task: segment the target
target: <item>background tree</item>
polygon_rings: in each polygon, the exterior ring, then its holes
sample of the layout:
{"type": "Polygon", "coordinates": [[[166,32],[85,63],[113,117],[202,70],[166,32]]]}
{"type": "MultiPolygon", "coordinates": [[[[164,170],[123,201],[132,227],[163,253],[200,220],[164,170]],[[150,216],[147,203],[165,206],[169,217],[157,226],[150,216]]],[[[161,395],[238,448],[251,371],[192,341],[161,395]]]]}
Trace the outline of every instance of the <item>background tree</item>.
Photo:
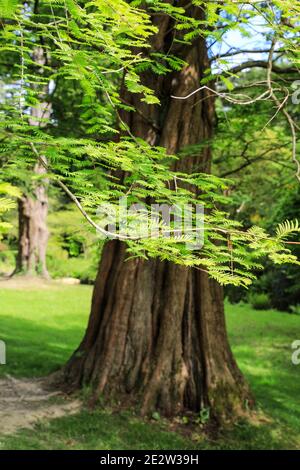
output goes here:
{"type": "MultiPolygon", "coordinates": [[[[46,173],[45,168],[39,161],[34,166],[34,172],[38,177],[37,182],[31,189],[31,193],[24,193],[18,202],[19,227],[18,242],[18,250],[15,273],[19,273],[31,275],[40,274],[45,278],[49,277],[46,260],[46,256],[48,237],[47,219],[48,211],[48,197],[47,192],[48,180],[42,176],[46,173]]],[[[43,126],[43,123],[48,121],[51,115],[51,104],[45,101],[48,94],[48,87],[44,86],[41,92],[39,90],[39,102],[38,106],[30,108],[30,114],[29,125],[38,127],[43,126]]],[[[33,51],[32,60],[37,68],[37,75],[43,76],[43,68],[47,63],[45,52],[42,46],[37,46],[33,51]]],[[[37,15],[37,3],[34,11],[37,15]]],[[[46,159],[43,156],[45,164],[46,159]]]]}
{"type": "MultiPolygon", "coordinates": [[[[47,125],[51,115],[51,104],[49,100],[49,85],[45,71],[48,61],[46,52],[43,46],[43,37],[39,38],[41,43],[34,46],[34,37],[31,32],[32,49],[27,51],[28,56],[27,63],[24,56],[25,50],[23,33],[21,33],[20,41],[21,45],[21,62],[18,63],[19,54],[15,50],[3,51],[2,74],[5,86],[3,90],[5,102],[9,101],[11,112],[15,106],[19,112],[28,114],[28,125],[39,127],[47,125]],[[28,100],[25,96],[25,87],[28,87],[28,100]],[[25,70],[27,70],[28,77],[26,78],[25,70]]],[[[47,179],[43,177],[45,169],[39,162],[35,162],[33,172],[35,176],[34,180],[26,176],[19,178],[12,174],[12,181],[17,182],[22,189],[22,193],[18,201],[18,236],[16,265],[13,274],[23,274],[34,275],[39,274],[45,278],[49,277],[46,262],[46,253],[48,237],[47,218],[48,210],[47,179]]],[[[18,2],[11,2],[11,4],[4,2],[2,7],[4,12],[4,21],[10,23],[18,2]]],[[[27,13],[39,14],[39,0],[24,5],[27,13]]]]}
{"type": "MultiPolygon", "coordinates": [[[[271,232],[278,223],[285,219],[294,220],[299,217],[299,183],[295,176],[295,168],[291,160],[292,148],[290,129],[285,117],[280,112],[275,116],[272,102],[266,101],[256,102],[246,107],[226,104],[226,110],[220,98],[217,104],[218,123],[216,135],[213,143],[214,161],[213,172],[231,179],[227,190],[231,196],[231,215],[249,228],[254,222],[271,232]],[[270,115],[274,117],[269,125],[270,115]]],[[[265,260],[263,271],[257,271],[258,278],[248,290],[232,286],[227,286],[225,292],[231,302],[237,302],[242,300],[250,302],[258,308],[258,301],[261,308],[275,308],[280,310],[293,311],[299,302],[299,285],[297,276],[298,268],[291,265],[275,266],[265,260]]],[[[284,67],[276,73],[277,79],[289,89],[291,94],[295,93],[295,72],[288,73],[284,67]]],[[[244,72],[244,81],[263,81],[265,74],[264,70],[257,68],[244,72]]],[[[289,100],[287,108],[296,125],[298,118],[298,106],[289,100]]],[[[290,247],[293,253],[299,257],[299,249],[296,234],[290,247]]]]}

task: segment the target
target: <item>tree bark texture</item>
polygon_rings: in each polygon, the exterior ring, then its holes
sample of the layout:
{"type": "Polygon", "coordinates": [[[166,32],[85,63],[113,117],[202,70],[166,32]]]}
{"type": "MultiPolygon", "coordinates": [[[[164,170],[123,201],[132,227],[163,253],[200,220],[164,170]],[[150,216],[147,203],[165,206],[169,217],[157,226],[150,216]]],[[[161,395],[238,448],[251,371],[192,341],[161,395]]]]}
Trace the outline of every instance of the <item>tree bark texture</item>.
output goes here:
{"type": "MultiPolygon", "coordinates": [[[[143,415],[159,410],[163,415],[172,416],[187,410],[198,412],[204,408],[209,408],[211,416],[219,420],[226,420],[244,412],[246,401],[251,399],[248,387],[233,357],[227,338],[224,313],[222,288],[204,272],[157,260],[132,259],[126,262],[126,245],[116,240],[107,243],[104,249],[94,289],[90,319],[82,342],[64,369],[64,380],[72,390],[87,384],[92,384],[94,397],[115,398],[121,403],[138,405],[143,415]]],[[[174,100],[170,95],[185,96],[199,87],[205,71],[209,67],[205,41],[200,38],[192,44],[174,52],[189,63],[183,70],[163,77],[147,72],[143,74],[143,82],[154,89],[161,100],[161,106],[150,106],[140,101],[139,96],[129,94],[124,88],[122,94],[123,101],[134,105],[136,112],[122,112],[122,118],[129,126],[132,133],[154,145],[164,146],[171,155],[185,147],[205,142],[212,137],[214,116],[214,100],[205,89],[186,100],[174,100]]],[[[186,172],[197,171],[210,172],[211,153],[208,145],[175,162],[175,168],[186,172]]],[[[172,21],[168,17],[158,16],[153,19],[159,30],[152,43],[152,50],[168,52],[173,37],[168,32],[172,27],[172,21]]],[[[200,10],[190,6],[188,13],[198,15],[200,10]]]]}

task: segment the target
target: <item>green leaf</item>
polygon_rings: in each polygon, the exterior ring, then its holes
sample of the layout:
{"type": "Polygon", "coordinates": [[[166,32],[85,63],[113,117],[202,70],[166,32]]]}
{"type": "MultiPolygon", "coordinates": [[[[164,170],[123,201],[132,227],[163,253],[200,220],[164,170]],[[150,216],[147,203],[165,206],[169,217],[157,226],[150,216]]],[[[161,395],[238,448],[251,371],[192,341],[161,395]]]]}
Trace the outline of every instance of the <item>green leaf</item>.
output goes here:
{"type": "Polygon", "coordinates": [[[158,98],[156,96],[152,95],[147,95],[146,97],[141,100],[145,102],[148,104],[159,104],[160,102],[158,98]]]}
{"type": "Polygon", "coordinates": [[[17,9],[18,5],[18,0],[0,0],[0,17],[5,18],[12,18],[14,15],[17,9]]]}
{"type": "Polygon", "coordinates": [[[19,197],[21,196],[21,192],[18,188],[14,186],[9,183],[3,182],[4,183],[0,183],[0,194],[6,194],[13,197],[19,197]]]}
{"type": "Polygon", "coordinates": [[[286,220],[286,221],[278,225],[277,229],[276,230],[276,234],[279,239],[282,239],[288,236],[293,233],[300,232],[300,228],[298,220],[292,221],[286,220]]]}
{"type": "Polygon", "coordinates": [[[221,75],[220,78],[225,85],[228,90],[231,91],[234,89],[234,85],[233,84],[230,80],[230,79],[226,77],[221,75]]]}

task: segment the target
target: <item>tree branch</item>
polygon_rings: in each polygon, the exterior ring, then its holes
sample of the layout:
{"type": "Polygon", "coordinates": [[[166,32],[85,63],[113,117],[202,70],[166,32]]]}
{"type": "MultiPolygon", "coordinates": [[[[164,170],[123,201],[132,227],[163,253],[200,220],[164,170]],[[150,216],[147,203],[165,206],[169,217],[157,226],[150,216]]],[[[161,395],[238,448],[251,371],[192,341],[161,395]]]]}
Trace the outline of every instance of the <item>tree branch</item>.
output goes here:
{"type": "MultiPolygon", "coordinates": [[[[221,54],[213,56],[209,58],[209,62],[212,62],[216,60],[228,57],[231,57],[236,55],[249,53],[251,54],[256,53],[260,54],[265,53],[269,53],[269,47],[268,49],[264,49],[258,50],[252,49],[234,50],[234,51],[221,54]]],[[[280,49],[279,48],[278,50],[274,52],[278,53],[283,51],[280,49]]]]}
{"type": "MultiPolygon", "coordinates": [[[[84,209],[81,204],[77,198],[61,180],[57,179],[56,180],[57,185],[70,197],[70,198],[75,204],[83,216],[91,226],[101,233],[107,237],[117,238],[121,240],[133,240],[133,238],[110,232],[104,229],[94,222],[84,209]]],[[[46,162],[44,158],[40,155],[32,141],[30,142],[30,146],[33,152],[36,156],[39,162],[44,168],[49,173],[49,167],[46,162]]]]}
{"type": "MultiPolygon", "coordinates": [[[[249,60],[232,68],[227,71],[226,72],[226,73],[233,74],[237,73],[244,70],[244,69],[257,67],[267,69],[269,68],[269,63],[268,61],[258,60],[249,60]]],[[[273,61],[272,64],[272,72],[276,73],[277,74],[288,74],[295,73],[299,74],[299,69],[296,67],[291,66],[287,67],[282,67],[275,65],[273,61]]]]}

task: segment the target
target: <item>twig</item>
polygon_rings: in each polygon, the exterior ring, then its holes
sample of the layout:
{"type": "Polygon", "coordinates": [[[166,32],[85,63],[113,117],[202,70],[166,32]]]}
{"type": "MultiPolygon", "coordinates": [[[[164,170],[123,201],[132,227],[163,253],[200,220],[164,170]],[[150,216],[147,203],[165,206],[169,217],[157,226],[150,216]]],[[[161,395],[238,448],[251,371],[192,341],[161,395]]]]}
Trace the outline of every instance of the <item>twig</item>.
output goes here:
{"type": "MultiPolygon", "coordinates": [[[[74,202],[81,213],[91,226],[93,226],[97,231],[101,232],[104,236],[110,237],[117,238],[121,240],[133,240],[134,238],[110,232],[104,229],[94,222],[84,209],[77,198],[61,180],[57,179],[56,180],[57,183],[61,188],[70,198],[74,202]]],[[[42,156],[38,152],[33,142],[30,142],[30,146],[32,150],[38,159],[38,160],[48,173],[49,168],[42,156]]]]}

